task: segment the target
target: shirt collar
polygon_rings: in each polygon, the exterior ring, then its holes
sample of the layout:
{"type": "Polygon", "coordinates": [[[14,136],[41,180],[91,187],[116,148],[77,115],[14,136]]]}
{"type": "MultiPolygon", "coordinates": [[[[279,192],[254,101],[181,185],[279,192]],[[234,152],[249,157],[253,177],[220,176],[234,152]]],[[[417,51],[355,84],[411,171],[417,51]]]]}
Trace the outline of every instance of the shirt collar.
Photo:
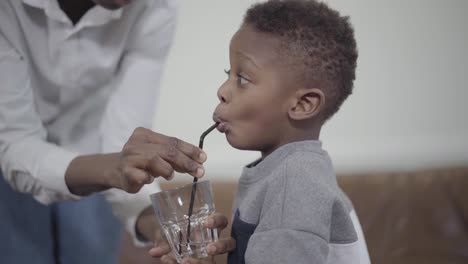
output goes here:
{"type": "MultiPolygon", "coordinates": [[[[81,28],[91,26],[97,26],[105,24],[112,20],[121,18],[123,7],[116,10],[109,10],[97,5],[86,13],[77,25],[77,26],[81,28]]],[[[43,9],[47,16],[51,18],[59,21],[65,23],[70,23],[70,21],[64,12],[60,8],[57,0],[22,0],[24,4],[41,9],[43,9]]]]}

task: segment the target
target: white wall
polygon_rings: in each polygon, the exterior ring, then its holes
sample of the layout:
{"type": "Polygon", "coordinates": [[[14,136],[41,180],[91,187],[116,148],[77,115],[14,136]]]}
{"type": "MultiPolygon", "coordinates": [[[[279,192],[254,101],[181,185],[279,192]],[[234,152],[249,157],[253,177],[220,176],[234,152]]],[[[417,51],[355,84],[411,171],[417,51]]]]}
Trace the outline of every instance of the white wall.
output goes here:
{"type": "MultiPolygon", "coordinates": [[[[325,126],[321,138],[332,157],[337,171],[406,170],[430,167],[442,167],[468,164],[468,60],[468,1],[464,0],[328,0],[329,5],[350,17],[355,28],[359,51],[358,69],[354,92],[344,104],[341,111],[325,126]]],[[[255,1],[239,0],[204,0],[200,1],[182,0],[178,31],[163,81],[160,100],[158,104],[154,129],[162,133],[169,134],[196,144],[201,133],[212,124],[211,115],[217,103],[216,90],[225,78],[223,70],[228,67],[228,47],[231,36],[236,30],[247,7],[255,1]]],[[[258,153],[238,151],[230,147],[221,134],[215,132],[206,138],[205,149],[208,154],[207,173],[210,178],[233,178],[238,176],[242,165],[257,157],[258,153]]]]}

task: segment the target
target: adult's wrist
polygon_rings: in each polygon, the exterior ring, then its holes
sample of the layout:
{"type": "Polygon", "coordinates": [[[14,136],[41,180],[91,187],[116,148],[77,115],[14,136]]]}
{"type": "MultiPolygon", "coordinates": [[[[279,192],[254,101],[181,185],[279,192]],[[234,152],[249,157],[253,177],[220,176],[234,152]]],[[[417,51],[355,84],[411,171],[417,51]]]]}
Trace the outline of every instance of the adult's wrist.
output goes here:
{"type": "Polygon", "coordinates": [[[118,173],[118,167],[119,153],[113,153],[109,154],[98,154],[78,156],[71,161],[65,173],[65,182],[71,193],[82,196],[109,189],[110,188],[118,187],[118,176],[115,174],[118,173]]]}

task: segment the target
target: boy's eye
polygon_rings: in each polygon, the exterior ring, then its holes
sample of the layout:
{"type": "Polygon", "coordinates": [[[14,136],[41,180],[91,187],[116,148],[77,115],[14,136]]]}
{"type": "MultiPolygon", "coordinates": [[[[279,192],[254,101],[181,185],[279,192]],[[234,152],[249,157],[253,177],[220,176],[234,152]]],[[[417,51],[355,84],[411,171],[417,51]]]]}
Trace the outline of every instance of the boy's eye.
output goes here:
{"type": "Polygon", "coordinates": [[[237,80],[240,86],[243,86],[249,83],[250,81],[246,78],[239,74],[237,76],[237,80]]]}
{"type": "Polygon", "coordinates": [[[249,83],[250,81],[249,79],[245,77],[240,74],[236,74],[236,76],[235,77],[231,77],[231,70],[226,69],[223,71],[227,74],[228,78],[229,79],[236,80],[239,86],[243,86],[249,83]]]}

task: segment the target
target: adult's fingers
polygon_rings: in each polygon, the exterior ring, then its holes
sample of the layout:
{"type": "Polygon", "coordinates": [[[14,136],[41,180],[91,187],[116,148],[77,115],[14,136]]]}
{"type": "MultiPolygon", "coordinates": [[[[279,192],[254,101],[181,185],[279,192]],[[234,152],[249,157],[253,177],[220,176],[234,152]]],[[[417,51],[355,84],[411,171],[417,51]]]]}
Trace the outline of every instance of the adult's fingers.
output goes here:
{"type": "Polygon", "coordinates": [[[235,249],[236,247],[236,241],[232,238],[227,238],[225,239],[221,239],[215,242],[209,243],[207,246],[207,253],[212,256],[226,253],[231,251],[235,249]]]}
{"type": "Polygon", "coordinates": [[[149,255],[154,258],[159,258],[162,264],[177,264],[177,262],[175,258],[171,253],[171,249],[169,245],[165,242],[163,242],[152,248],[148,251],[149,255]]]}
{"type": "Polygon", "coordinates": [[[176,138],[169,138],[170,145],[174,145],[182,152],[187,156],[193,160],[199,163],[203,163],[206,161],[207,157],[205,152],[199,148],[191,144],[176,138]]]}
{"type": "Polygon", "coordinates": [[[155,177],[162,177],[168,180],[172,179],[174,175],[174,169],[172,165],[158,155],[156,155],[148,161],[148,166],[147,164],[146,168],[149,172],[149,173],[155,177]]]}
{"type": "Polygon", "coordinates": [[[211,215],[210,215],[205,222],[205,227],[212,229],[218,229],[218,231],[219,233],[228,226],[228,221],[227,217],[220,213],[215,213],[211,215]]]}
{"type": "Polygon", "coordinates": [[[214,264],[215,262],[213,258],[211,257],[201,259],[189,258],[187,257],[182,260],[181,264],[214,264]]]}
{"type": "Polygon", "coordinates": [[[124,169],[124,179],[121,180],[124,181],[121,185],[124,189],[125,190],[130,193],[135,193],[139,191],[143,186],[143,185],[152,183],[155,179],[145,171],[136,168],[128,167],[124,169]]]}
{"type": "Polygon", "coordinates": [[[173,169],[179,172],[184,173],[188,173],[195,177],[202,177],[204,174],[204,169],[202,165],[178,149],[177,146],[169,145],[158,145],[158,151],[161,158],[171,165],[173,169]]]}
{"type": "Polygon", "coordinates": [[[125,157],[138,155],[140,158],[142,154],[147,165],[143,168],[149,170],[154,177],[161,176],[167,179],[173,174],[171,173],[167,173],[168,170],[166,165],[161,168],[161,163],[158,157],[162,159],[168,163],[172,169],[182,173],[188,173],[195,177],[202,177],[204,174],[204,169],[202,165],[206,160],[207,156],[200,148],[176,138],[163,135],[144,128],[135,129],[130,138],[124,146],[123,151],[125,157]]]}
{"type": "Polygon", "coordinates": [[[155,243],[153,247],[149,250],[149,254],[153,257],[159,258],[163,256],[171,253],[171,248],[169,244],[165,238],[160,229],[155,232],[154,237],[154,241],[155,243]]]}
{"type": "Polygon", "coordinates": [[[165,145],[169,147],[176,148],[190,158],[198,163],[202,163],[206,161],[206,154],[199,148],[191,144],[177,138],[168,136],[161,134],[155,132],[145,128],[138,128],[133,132],[132,137],[132,142],[139,142],[150,143],[160,145],[165,145]]]}
{"type": "Polygon", "coordinates": [[[165,255],[160,258],[161,262],[161,263],[166,264],[177,264],[177,262],[175,258],[176,257],[174,257],[170,255],[165,255]]]}
{"type": "Polygon", "coordinates": [[[160,176],[167,179],[170,179],[174,170],[183,173],[188,173],[196,177],[201,177],[204,173],[204,169],[202,165],[186,155],[175,146],[170,145],[146,143],[142,143],[138,144],[128,144],[125,148],[125,156],[129,163],[135,166],[148,171],[152,175],[156,178],[160,176]]]}
{"type": "Polygon", "coordinates": [[[150,175],[154,177],[162,177],[169,180],[173,177],[175,169],[182,172],[186,172],[186,169],[180,169],[181,164],[188,164],[185,166],[195,171],[200,165],[186,157],[184,154],[177,150],[173,153],[168,153],[168,149],[163,145],[157,145],[149,143],[142,143],[138,144],[128,145],[125,148],[125,154],[123,163],[125,167],[135,167],[145,171],[150,175]]]}
{"type": "Polygon", "coordinates": [[[156,246],[150,249],[148,252],[150,255],[151,256],[156,258],[160,258],[165,255],[169,254],[171,251],[171,250],[170,246],[166,243],[161,243],[156,246]]]}

